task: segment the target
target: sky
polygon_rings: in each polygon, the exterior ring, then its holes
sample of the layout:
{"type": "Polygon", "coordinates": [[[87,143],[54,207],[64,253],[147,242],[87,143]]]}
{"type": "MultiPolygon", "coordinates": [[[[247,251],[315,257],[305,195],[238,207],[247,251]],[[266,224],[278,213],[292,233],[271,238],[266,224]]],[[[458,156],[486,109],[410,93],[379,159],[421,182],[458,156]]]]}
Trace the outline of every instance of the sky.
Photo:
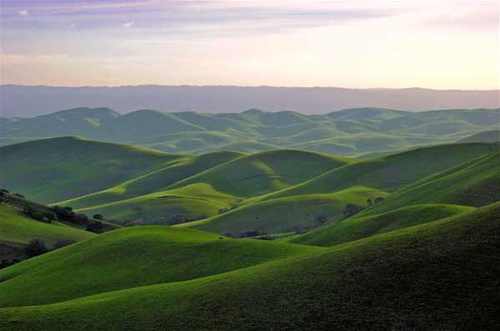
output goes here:
{"type": "Polygon", "coordinates": [[[155,84],[168,85],[317,86],[360,88],[395,88],[418,87],[438,89],[500,89],[500,54],[499,1],[255,1],[147,1],[1,0],[0,61],[0,83],[7,84],[70,86],[109,86],[155,84]]]}

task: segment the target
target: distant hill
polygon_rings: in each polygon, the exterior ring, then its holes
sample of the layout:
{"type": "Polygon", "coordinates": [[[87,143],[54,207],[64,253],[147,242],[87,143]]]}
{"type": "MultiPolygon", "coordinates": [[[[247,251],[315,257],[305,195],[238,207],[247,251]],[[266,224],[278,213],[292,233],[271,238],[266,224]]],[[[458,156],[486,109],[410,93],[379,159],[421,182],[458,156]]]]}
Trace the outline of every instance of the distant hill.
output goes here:
{"type": "Polygon", "coordinates": [[[195,110],[203,113],[238,112],[245,109],[258,108],[276,111],[286,109],[294,109],[306,114],[319,114],[347,108],[356,108],[369,106],[419,111],[433,109],[466,108],[499,108],[498,90],[437,90],[418,88],[392,89],[356,89],[329,87],[278,87],[266,86],[252,87],[230,86],[167,86],[155,85],[104,87],[68,87],[0,85],[1,94],[0,107],[3,116],[14,117],[36,116],[49,113],[56,109],[74,108],[83,105],[94,107],[106,106],[124,113],[143,108],[172,110],[173,111],[190,111],[195,110]]]}
{"type": "Polygon", "coordinates": [[[490,142],[500,142],[500,131],[498,130],[490,130],[492,131],[487,131],[478,133],[466,138],[457,141],[457,143],[471,143],[475,142],[477,143],[481,142],[485,143],[490,142]]]}
{"type": "Polygon", "coordinates": [[[342,110],[321,115],[306,115],[292,111],[269,112],[253,109],[238,113],[165,112],[148,109],[137,110],[123,116],[108,108],[74,108],[32,118],[0,118],[0,146],[37,139],[72,135],[95,140],[132,144],[172,153],[199,154],[217,151],[231,151],[251,153],[276,149],[299,149],[336,155],[369,158],[424,145],[456,142],[475,134],[498,129],[500,118],[500,109],[455,109],[419,112],[411,112],[371,107],[342,110]]]}

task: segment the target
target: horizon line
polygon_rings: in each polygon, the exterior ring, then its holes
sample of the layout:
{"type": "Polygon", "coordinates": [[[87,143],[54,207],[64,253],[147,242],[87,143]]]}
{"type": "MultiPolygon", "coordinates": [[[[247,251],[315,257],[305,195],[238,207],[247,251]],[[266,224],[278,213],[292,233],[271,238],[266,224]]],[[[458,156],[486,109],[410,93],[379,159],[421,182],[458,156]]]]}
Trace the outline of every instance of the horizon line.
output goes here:
{"type": "Polygon", "coordinates": [[[500,88],[482,89],[470,89],[448,88],[439,89],[422,87],[373,87],[369,88],[365,87],[350,87],[328,86],[287,86],[265,85],[229,85],[225,84],[217,85],[209,85],[181,84],[177,85],[161,84],[149,84],[127,85],[86,85],[70,86],[52,85],[26,84],[2,83],[0,87],[7,86],[32,87],[63,88],[112,88],[135,87],[207,87],[211,88],[216,87],[250,88],[272,88],[295,89],[326,89],[349,90],[417,90],[440,91],[472,91],[491,92],[493,91],[500,92],[500,88]]]}

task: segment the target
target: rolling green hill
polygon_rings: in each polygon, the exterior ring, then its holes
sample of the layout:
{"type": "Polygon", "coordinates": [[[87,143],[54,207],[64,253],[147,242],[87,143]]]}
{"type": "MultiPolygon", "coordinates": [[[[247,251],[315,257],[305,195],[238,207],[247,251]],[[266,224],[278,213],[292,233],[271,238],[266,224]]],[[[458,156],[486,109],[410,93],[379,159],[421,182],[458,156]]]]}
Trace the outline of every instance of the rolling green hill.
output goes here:
{"type": "Polygon", "coordinates": [[[309,179],[335,168],[355,162],[356,160],[297,150],[277,150],[249,155],[218,166],[176,183],[170,187],[176,188],[196,183],[209,183],[215,190],[237,196],[246,197],[263,194],[285,188],[309,179]]]}
{"type": "Polygon", "coordinates": [[[490,131],[486,131],[475,134],[460,140],[456,142],[460,143],[483,143],[496,142],[500,142],[500,131],[498,130],[492,130],[490,131]]]}
{"type": "Polygon", "coordinates": [[[44,203],[48,203],[65,200],[105,189],[129,179],[165,167],[167,164],[182,160],[182,156],[126,145],[97,142],[73,137],[62,137],[28,142],[0,147],[0,166],[2,170],[1,185],[15,192],[21,192],[31,199],[44,203]]]}
{"type": "Polygon", "coordinates": [[[304,229],[318,227],[317,220],[321,217],[323,222],[339,217],[347,203],[366,204],[367,199],[373,199],[378,196],[388,194],[379,190],[362,187],[353,187],[348,189],[329,194],[314,194],[273,199],[268,201],[251,203],[221,215],[195,222],[185,223],[184,226],[220,233],[230,233],[237,235],[243,232],[255,230],[268,233],[280,233],[293,231],[298,228],[304,229]]]}
{"type": "Polygon", "coordinates": [[[116,290],[161,283],[173,283],[213,275],[302,254],[319,251],[312,247],[255,240],[237,240],[206,232],[157,226],[127,228],[101,235],[93,239],[40,256],[0,271],[0,307],[46,304],[116,290]],[[30,295],[21,295],[18,290],[21,285],[30,295]],[[71,279],[70,282],[61,283],[60,279],[71,279]]]}
{"type": "Polygon", "coordinates": [[[496,151],[427,177],[403,188],[387,198],[384,202],[366,210],[362,213],[371,215],[397,209],[406,206],[428,203],[437,203],[454,204],[478,207],[486,205],[500,200],[500,151],[496,151]]]}
{"type": "MultiPolygon", "coordinates": [[[[56,327],[66,330],[142,330],[167,328],[171,330],[202,329],[234,330],[243,329],[299,329],[386,330],[390,329],[441,330],[474,329],[495,330],[500,324],[497,314],[500,266],[497,262],[500,225],[498,219],[500,204],[496,203],[475,211],[337,246],[228,272],[186,281],[137,287],[46,305],[4,308],[0,310],[0,325],[3,330],[46,330],[56,327]]],[[[68,252],[72,248],[85,246],[90,240],[2,270],[2,277],[13,276],[32,265],[68,252]]],[[[37,279],[33,274],[26,283],[20,284],[21,275],[2,282],[1,286],[13,288],[8,300],[37,301],[26,296],[19,297],[20,285],[24,291],[37,279]]],[[[136,229],[127,229],[93,239],[130,234],[136,229]]],[[[131,258],[116,246],[116,254],[123,258],[131,258]]],[[[146,228],[141,231],[151,230],[154,237],[162,237],[154,228],[146,228]]],[[[38,273],[39,277],[51,277],[48,271],[38,273]]],[[[137,263],[148,264],[150,260],[142,258],[137,263]]],[[[44,289],[32,288],[35,294],[44,289]]],[[[129,271],[139,268],[136,263],[129,271]]],[[[74,286],[82,284],[80,279],[74,286]]]]}
{"type": "Polygon", "coordinates": [[[246,155],[241,153],[225,152],[216,152],[193,157],[185,156],[175,162],[169,163],[162,168],[128,180],[116,186],[98,192],[61,202],[60,203],[78,209],[97,205],[101,205],[141,196],[157,192],[165,191],[166,188],[183,179],[204,171],[216,166],[246,155]]]}
{"type": "Polygon", "coordinates": [[[372,216],[351,217],[343,220],[334,222],[326,226],[299,236],[292,239],[291,242],[309,245],[322,246],[332,246],[346,242],[353,241],[371,236],[421,224],[427,223],[462,213],[473,211],[474,208],[465,206],[451,205],[426,204],[411,206],[389,211],[389,212],[372,216]]]}
{"type": "Polygon", "coordinates": [[[388,191],[394,191],[435,173],[449,169],[448,168],[492,152],[497,148],[497,144],[451,144],[420,148],[379,158],[371,159],[340,167],[297,185],[267,195],[261,198],[266,200],[290,196],[325,193],[329,193],[345,189],[354,186],[363,186],[388,191]]]}
{"type": "Polygon", "coordinates": [[[32,118],[1,118],[0,144],[4,144],[57,136],[76,135],[95,140],[133,144],[168,152],[198,154],[216,151],[236,151],[252,153],[276,149],[301,149],[343,156],[358,157],[366,153],[381,153],[385,154],[424,145],[451,143],[488,130],[498,130],[500,114],[500,109],[448,110],[412,112],[378,108],[347,109],[322,115],[305,115],[292,111],[269,112],[253,109],[241,113],[213,114],[190,112],[164,112],[146,109],[120,115],[109,108],[75,108],[32,118]]]}
{"type": "MultiPolygon", "coordinates": [[[[38,210],[45,214],[51,212],[46,206],[40,205],[22,198],[2,192],[0,196],[0,253],[1,259],[11,263],[14,259],[23,260],[30,257],[26,249],[29,242],[35,239],[38,239],[43,241],[47,249],[53,249],[55,243],[64,241],[74,242],[94,237],[96,234],[92,232],[86,231],[84,227],[69,224],[63,221],[54,220],[49,223],[41,221],[30,214],[23,212],[28,206],[32,210],[38,210]]],[[[106,224],[105,229],[117,228],[117,225],[106,224]]],[[[92,220],[96,223],[102,221],[92,220]]]]}

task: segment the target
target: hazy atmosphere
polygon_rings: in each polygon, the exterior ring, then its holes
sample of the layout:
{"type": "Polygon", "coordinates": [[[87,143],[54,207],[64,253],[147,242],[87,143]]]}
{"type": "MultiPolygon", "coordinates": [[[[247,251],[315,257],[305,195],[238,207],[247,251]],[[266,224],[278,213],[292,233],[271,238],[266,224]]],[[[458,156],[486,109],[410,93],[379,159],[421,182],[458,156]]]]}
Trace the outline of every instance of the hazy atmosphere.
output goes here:
{"type": "Polygon", "coordinates": [[[325,86],[360,88],[387,87],[421,87],[439,89],[499,89],[499,6],[497,1],[227,1],[56,1],[2,0],[1,23],[1,84],[16,84],[66,86],[104,85],[108,86],[154,84],[168,85],[325,86]]]}

